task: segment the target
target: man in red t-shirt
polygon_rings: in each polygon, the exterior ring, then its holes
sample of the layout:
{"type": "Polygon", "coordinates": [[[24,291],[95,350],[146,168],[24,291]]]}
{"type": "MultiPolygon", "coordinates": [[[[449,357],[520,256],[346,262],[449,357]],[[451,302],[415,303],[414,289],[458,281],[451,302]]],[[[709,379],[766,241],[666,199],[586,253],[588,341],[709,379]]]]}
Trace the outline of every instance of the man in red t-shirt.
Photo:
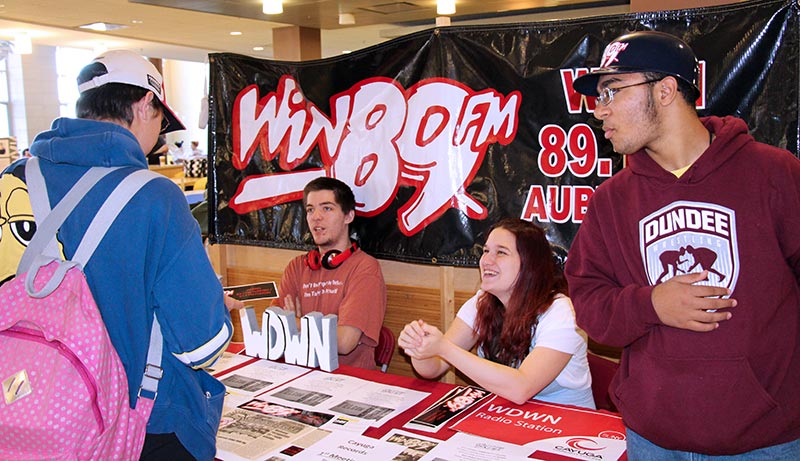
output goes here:
{"type": "Polygon", "coordinates": [[[337,332],[339,364],[371,369],[375,367],[374,354],[386,309],[386,288],[380,266],[377,260],[359,249],[356,243],[350,240],[349,226],[355,216],[355,198],[353,192],[345,183],[331,177],[319,177],[306,184],[303,199],[307,222],[317,248],[304,255],[294,258],[287,266],[282,276],[279,289],[281,296],[272,303],[294,312],[298,317],[313,312],[338,315],[337,332]]]}

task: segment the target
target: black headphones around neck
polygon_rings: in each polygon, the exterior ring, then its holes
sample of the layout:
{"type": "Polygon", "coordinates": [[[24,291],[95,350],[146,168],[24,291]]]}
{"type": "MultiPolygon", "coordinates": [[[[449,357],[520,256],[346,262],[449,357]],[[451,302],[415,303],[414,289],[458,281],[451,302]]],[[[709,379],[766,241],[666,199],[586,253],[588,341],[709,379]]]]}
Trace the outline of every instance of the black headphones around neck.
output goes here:
{"type": "Polygon", "coordinates": [[[309,251],[304,259],[307,267],[312,270],[318,270],[322,268],[330,270],[334,269],[338,267],[355,252],[358,248],[357,242],[352,242],[350,246],[343,252],[335,249],[328,251],[323,255],[316,249],[309,251]]]}

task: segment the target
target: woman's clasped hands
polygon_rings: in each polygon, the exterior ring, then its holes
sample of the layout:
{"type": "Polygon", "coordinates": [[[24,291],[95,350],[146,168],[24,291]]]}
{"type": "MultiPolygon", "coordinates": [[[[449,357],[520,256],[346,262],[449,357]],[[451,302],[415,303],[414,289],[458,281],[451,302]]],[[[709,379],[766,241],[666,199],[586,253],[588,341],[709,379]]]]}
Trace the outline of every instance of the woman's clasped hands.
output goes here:
{"type": "Polygon", "coordinates": [[[409,323],[404,327],[399,336],[398,340],[398,344],[410,358],[422,360],[442,354],[441,353],[442,343],[446,341],[442,332],[436,327],[427,323],[420,319],[409,323]]]}

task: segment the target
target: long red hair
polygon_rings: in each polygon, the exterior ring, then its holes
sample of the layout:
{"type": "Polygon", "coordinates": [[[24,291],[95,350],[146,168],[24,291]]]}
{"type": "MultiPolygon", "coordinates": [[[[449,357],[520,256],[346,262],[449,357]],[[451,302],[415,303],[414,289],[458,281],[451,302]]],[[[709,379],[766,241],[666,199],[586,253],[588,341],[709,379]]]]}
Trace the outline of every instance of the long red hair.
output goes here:
{"type": "Polygon", "coordinates": [[[532,336],[538,322],[538,316],[548,308],[559,294],[567,295],[567,282],[560,267],[556,263],[554,255],[543,229],[532,223],[518,218],[505,218],[495,224],[490,231],[501,228],[511,232],[515,237],[517,251],[520,257],[520,270],[510,297],[508,306],[504,306],[497,297],[487,292],[483,293],[477,304],[477,315],[475,328],[478,333],[478,344],[482,346],[486,358],[495,362],[515,367],[519,365],[529,352],[532,336]]]}

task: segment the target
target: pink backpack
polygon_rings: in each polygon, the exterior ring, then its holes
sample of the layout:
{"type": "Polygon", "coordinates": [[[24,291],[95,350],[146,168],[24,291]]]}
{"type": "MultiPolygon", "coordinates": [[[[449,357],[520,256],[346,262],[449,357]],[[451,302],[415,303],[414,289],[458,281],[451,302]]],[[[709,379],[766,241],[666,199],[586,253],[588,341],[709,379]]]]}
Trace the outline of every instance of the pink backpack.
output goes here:
{"type": "Polygon", "coordinates": [[[0,381],[2,385],[0,404],[0,459],[97,460],[135,460],[139,458],[160,375],[162,337],[155,315],[147,365],[135,409],[131,409],[125,370],[111,342],[82,270],[115,218],[133,195],[154,176],[147,169],[132,173],[121,182],[98,211],[71,261],[64,261],[59,257],[55,237],[56,231],[87,191],[114,168],[91,168],[51,212],[43,179],[39,170],[37,158],[31,158],[26,166],[27,183],[37,224],[37,231],[22,258],[16,277],[0,287],[0,381]]]}

